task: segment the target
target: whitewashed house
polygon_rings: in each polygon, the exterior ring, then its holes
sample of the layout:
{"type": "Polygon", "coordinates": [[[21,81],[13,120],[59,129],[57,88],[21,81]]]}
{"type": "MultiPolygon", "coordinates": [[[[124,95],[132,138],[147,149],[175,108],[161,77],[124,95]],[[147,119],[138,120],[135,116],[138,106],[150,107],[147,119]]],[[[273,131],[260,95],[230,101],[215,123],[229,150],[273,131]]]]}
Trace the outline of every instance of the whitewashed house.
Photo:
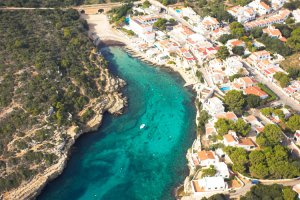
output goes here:
{"type": "Polygon", "coordinates": [[[249,7],[235,6],[228,9],[227,8],[227,12],[231,14],[238,22],[243,23],[251,21],[255,19],[256,17],[256,12],[253,8],[249,7]]]}
{"type": "Polygon", "coordinates": [[[159,17],[155,15],[151,16],[140,16],[130,17],[129,20],[129,29],[131,30],[146,42],[149,43],[153,43],[155,40],[155,34],[153,31],[153,23],[155,23],[159,17]]]}
{"type": "Polygon", "coordinates": [[[225,73],[227,76],[231,76],[237,74],[239,74],[248,75],[248,71],[243,67],[243,63],[236,57],[231,57],[227,58],[224,62],[225,66],[226,66],[225,73]]]}
{"type": "Polygon", "coordinates": [[[220,24],[217,19],[209,16],[205,17],[202,21],[202,23],[201,23],[203,27],[207,30],[212,31],[219,28],[220,26],[220,24]]]}
{"type": "Polygon", "coordinates": [[[292,13],[296,23],[299,23],[300,21],[300,9],[297,9],[292,12],[292,13]]]}
{"type": "Polygon", "coordinates": [[[228,171],[228,166],[223,162],[219,162],[215,164],[214,167],[217,172],[216,172],[215,176],[218,177],[229,178],[230,176],[229,169],[228,171]]]}
{"type": "Polygon", "coordinates": [[[264,2],[260,0],[255,0],[253,1],[247,5],[247,7],[251,7],[252,8],[260,15],[265,15],[271,12],[271,7],[264,2]]]}
{"type": "Polygon", "coordinates": [[[205,103],[204,101],[203,108],[203,109],[207,111],[211,116],[214,116],[219,113],[223,113],[225,110],[224,105],[223,107],[223,103],[219,98],[215,97],[212,97],[214,98],[209,98],[205,103]]]}
{"type": "Polygon", "coordinates": [[[197,154],[199,162],[199,165],[203,167],[210,167],[208,166],[213,165],[217,163],[218,161],[219,163],[219,158],[217,157],[213,151],[209,151],[203,150],[204,151],[199,151],[197,154]]]}
{"type": "Polygon", "coordinates": [[[204,197],[208,197],[207,198],[219,192],[220,192],[224,191],[228,189],[228,184],[225,182],[223,177],[207,177],[197,180],[193,180],[191,186],[192,184],[192,189],[194,196],[195,197],[200,199],[204,197]]]}

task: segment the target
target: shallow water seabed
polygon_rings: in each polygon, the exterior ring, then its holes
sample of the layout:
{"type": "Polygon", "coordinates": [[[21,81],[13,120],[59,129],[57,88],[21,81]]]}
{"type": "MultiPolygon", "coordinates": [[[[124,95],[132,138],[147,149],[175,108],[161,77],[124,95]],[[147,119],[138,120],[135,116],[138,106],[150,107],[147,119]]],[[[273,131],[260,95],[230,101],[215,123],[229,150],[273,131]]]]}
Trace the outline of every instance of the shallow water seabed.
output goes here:
{"type": "Polygon", "coordinates": [[[128,106],[122,116],[105,115],[101,127],[97,132],[84,134],[76,143],[71,157],[62,175],[47,185],[38,199],[43,200],[50,200],[82,199],[80,200],[95,199],[111,200],[118,199],[130,200],[139,199],[148,200],[161,199],[174,199],[174,188],[182,183],[188,171],[185,155],[195,137],[195,119],[196,113],[193,101],[193,94],[187,89],[183,87],[183,80],[176,74],[168,72],[164,69],[150,66],[132,57],[118,47],[102,48],[102,53],[110,63],[110,71],[126,81],[127,85],[123,92],[128,98],[128,106]],[[144,128],[140,130],[140,124],[145,124],[144,128]]]}

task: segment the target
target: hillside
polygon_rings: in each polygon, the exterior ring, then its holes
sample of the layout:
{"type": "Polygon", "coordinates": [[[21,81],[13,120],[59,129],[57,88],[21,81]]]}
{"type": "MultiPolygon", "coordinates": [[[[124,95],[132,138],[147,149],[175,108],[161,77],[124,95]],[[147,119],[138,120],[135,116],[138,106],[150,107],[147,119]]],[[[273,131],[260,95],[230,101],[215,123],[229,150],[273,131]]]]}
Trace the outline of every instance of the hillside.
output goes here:
{"type": "Polygon", "coordinates": [[[107,110],[112,113],[118,113],[125,103],[119,92],[120,87],[124,86],[124,81],[110,75],[107,68],[107,61],[96,53],[92,43],[87,36],[88,27],[87,22],[79,18],[79,14],[74,10],[63,11],[59,10],[38,10],[34,11],[0,11],[0,136],[0,194],[22,186],[22,192],[5,193],[8,196],[14,193],[13,199],[27,197],[47,181],[47,178],[62,170],[70,147],[81,133],[95,129],[100,125],[103,113],[107,110]],[[34,183],[37,177],[45,177],[42,181],[34,183]],[[28,187],[33,187],[32,191],[28,192],[28,187]]]}

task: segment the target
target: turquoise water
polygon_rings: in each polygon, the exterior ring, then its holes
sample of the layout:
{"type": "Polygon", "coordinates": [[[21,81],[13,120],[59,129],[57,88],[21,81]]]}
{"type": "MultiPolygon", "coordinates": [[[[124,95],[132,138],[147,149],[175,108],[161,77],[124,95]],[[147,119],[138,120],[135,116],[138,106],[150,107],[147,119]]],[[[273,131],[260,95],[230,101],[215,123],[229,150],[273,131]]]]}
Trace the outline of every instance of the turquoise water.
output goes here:
{"type": "Polygon", "coordinates": [[[162,69],[149,66],[131,57],[118,47],[103,49],[103,53],[110,62],[110,70],[116,75],[124,79],[128,84],[123,92],[129,99],[129,104],[122,116],[105,115],[103,123],[99,131],[85,134],[79,138],[74,147],[73,153],[63,174],[49,184],[42,192],[38,199],[43,200],[71,200],[76,199],[87,200],[91,199],[116,200],[139,200],[174,199],[174,188],[183,182],[184,178],[187,174],[187,162],[185,156],[187,150],[195,137],[195,110],[193,102],[193,96],[190,91],[183,87],[183,82],[177,75],[171,74],[162,69]],[[144,129],[140,130],[141,123],[146,125],[144,129]]]}

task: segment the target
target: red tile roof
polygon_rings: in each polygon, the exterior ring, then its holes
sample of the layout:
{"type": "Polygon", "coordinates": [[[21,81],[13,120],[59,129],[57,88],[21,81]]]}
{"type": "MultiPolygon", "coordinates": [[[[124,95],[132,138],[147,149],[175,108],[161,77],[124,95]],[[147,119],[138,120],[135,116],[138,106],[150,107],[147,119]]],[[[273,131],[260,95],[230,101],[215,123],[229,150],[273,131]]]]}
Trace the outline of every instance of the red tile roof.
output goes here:
{"type": "Polygon", "coordinates": [[[260,88],[256,86],[251,86],[253,87],[249,87],[245,89],[245,92],[247,95],[252,94],[260,97],[265,96],[268,94],[266,93],[260,89],[260,88]]]}

